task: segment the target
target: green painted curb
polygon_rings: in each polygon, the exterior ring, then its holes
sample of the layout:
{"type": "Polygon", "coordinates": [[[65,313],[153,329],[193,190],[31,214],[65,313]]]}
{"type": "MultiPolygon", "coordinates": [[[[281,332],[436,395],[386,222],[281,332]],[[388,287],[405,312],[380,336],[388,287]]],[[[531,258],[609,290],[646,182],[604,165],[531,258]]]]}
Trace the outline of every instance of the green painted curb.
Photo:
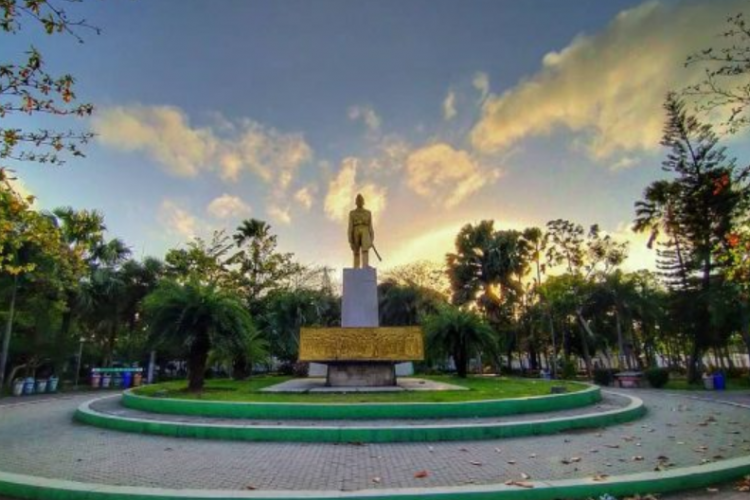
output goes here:
{"type": "Polygon", "coordinates": [[[290,425],[245,425],[175,422],[160,421],[117,416],[94,411],[90,407],[94,400],[82,404],[75,413],[75,419],[86,424],[119,431],[180,437],[245,441],[306,442],[415,442],[492,439],[551,434],[574,429],[604,427],[634,420],[645,414],[646,409],[641,399],[627,395],[619,395],[631,400],[627,407],[614,410],[568,417],[547,418],[515,422],[485,423],[375,426],[322,426],[310,427],[290,425]]]}
{"type": "Polygon", "coordinates": [[[287,491],[281,490],[259,491],[175,489],[116,486],[85,483],[0,472],[0,495],[26,500],[275,500],[482,500],[550,500],[562,498],[577,499],[601,495],[607,493],[614,496],[670,492],[700,488],[738,478],[750,473],[750,457],[741,457],[703,465],[676,469],[660,472],[649,472],[609,477],[606,481],[596,482],[589,478],[552,481],[529,481],[533,488],[523,488],[501,484],[477,486],[425,488],[375,489],[349,492],[333,491],[287,491]]]}
{"type": "Polygon", "coordinates": [[[584,390],[570,393],[499,400],[435,403],[366,403],[352,404],[332,403],[326,404],[304,403],[270,403],[203,401],[171,398],[160,398],[136,395],[130,390],[124,392],[122,402],[125,407],[153,413],[230,418],[288,420],[292,419],[321,420],[333,419],[340,420],[365,419],[370,420],[379,419],[478,418],[567,410],[595,404],[602,400],[599,386],[591,385],[584,390]]]}

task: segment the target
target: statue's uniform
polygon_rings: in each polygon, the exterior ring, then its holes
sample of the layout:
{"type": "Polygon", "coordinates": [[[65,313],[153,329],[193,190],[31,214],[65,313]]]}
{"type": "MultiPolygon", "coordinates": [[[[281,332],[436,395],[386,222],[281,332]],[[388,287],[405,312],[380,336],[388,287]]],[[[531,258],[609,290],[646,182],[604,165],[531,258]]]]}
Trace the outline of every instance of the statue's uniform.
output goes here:
{"type": "Polygon", "coordinates": [[[363,209],[361,210],[352,210],[349,217],[350,225],[349,234],[350,242],[353,251],[368,251],[372,246],[371,212],[363,209]]]}

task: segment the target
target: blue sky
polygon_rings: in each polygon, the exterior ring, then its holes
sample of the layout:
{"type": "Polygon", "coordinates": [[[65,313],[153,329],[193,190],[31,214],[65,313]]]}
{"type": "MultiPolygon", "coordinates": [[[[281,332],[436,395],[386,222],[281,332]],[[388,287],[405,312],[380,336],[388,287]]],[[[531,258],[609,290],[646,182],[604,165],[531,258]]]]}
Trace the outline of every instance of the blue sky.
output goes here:
{"type": "MultiPolygon", "coordinates": [[[[688,53],[715,43],[727,17],[747,7],[743,0],[663,1],[538,0],[534,1],[238,1],[137,1],[83,2],[70,10],[103,29],[101,36],[84,33],[85,45],[63,37],[44,37],[29,29],[3,41],[16,54],[33,42],[46,56],[51,69],[75,74],[80,99],[96,104],[95,118],[73,125],[93,129],[98,135],[85,157],[58,168],[24,165],[17,169],[26,189],[38,195],[43,208],[65,205],[103,210],[112,235],[121,237],[140,254],[162,256],[165,250],[220,228],[233,229],[244,216],[267,220],[278,235],[282,250],[295,252],[304,263],[341,267],[349,263],[344,216],[360,191],[376,214],[376,243],[389,266],[420,258],[441,260],[461,224],[491,218],[499,227],[518,228],[564,217],[585,224],[600,223],[604,229],[632,242],[631,268],[650,264],[644,239],[627,231],[635,202],[648,182],[661,176],[659,141],[664,93],[700,78],[700,68],[683,68],[688,53]]],[[[731,153],[747,160],[748,152],[738,137],[729,144],[731,153]]],[[[53,124],[35,119],[31,125],[53,124]]]]}

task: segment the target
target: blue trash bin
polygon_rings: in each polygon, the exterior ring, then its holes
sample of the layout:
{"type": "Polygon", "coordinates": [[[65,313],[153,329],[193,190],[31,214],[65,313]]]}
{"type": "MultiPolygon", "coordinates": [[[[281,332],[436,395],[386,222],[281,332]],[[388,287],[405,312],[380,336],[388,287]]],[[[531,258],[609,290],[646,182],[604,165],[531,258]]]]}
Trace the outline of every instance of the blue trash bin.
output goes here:
{"type": "Polygon", "coordinates": [[[132,381],[133,373],[129,371],[125,371],[122,375],[122,383],[124,388],[128,388],[132,386],[132,381]]]}
{"type": "Polygon", "coordinates": [[[714,375],[714,389],[717,390],[725,390],[726,388],[726,382],[725,377],[723,373],[718,373],[714,375]]]}
{"type": "Polygon", "coordinates": [[[31,377],[25,379],[24,384],[23,394],[26,395],[30,395],[34,393],[35,381],[35,379],[31,377]]]}

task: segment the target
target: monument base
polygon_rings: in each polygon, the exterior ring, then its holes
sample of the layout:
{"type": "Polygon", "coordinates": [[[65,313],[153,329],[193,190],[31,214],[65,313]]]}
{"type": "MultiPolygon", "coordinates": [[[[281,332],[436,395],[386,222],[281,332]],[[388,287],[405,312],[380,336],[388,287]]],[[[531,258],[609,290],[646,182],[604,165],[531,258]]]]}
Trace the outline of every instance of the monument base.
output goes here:
{"type": "Polygon", "coordinates": [[[326,386],[331,387],[373,387],[396,386],[396,379],[395,364],[392,362],[349,362],[344,362],[328,363],[326,386]]]}

